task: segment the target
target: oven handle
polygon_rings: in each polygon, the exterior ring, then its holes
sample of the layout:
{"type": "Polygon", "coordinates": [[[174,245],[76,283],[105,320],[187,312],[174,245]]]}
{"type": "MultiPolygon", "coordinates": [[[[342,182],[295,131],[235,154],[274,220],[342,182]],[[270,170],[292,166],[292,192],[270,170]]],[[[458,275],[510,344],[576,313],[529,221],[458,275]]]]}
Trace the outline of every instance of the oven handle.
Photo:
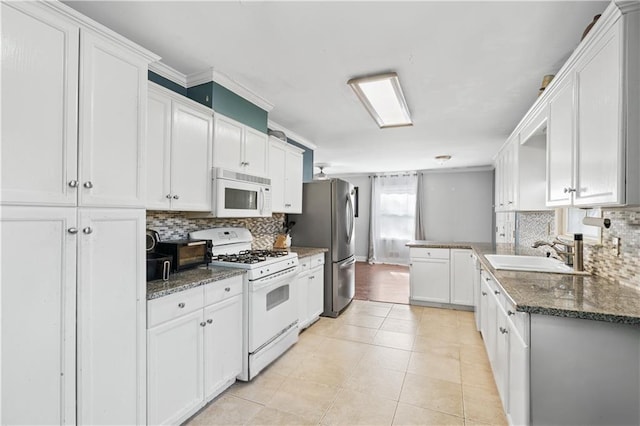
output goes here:
{"type": "Polygon", "coordinates": [[[297,274],[299,269],[297,266],[286,271],[286,273],[279,273],[269,277],[256,280],[253,283],[253,285],[249,286],[252,292],[260,291],[266,288],[271,287],[275,288],[284,283],[293,279],[297,274]]]}

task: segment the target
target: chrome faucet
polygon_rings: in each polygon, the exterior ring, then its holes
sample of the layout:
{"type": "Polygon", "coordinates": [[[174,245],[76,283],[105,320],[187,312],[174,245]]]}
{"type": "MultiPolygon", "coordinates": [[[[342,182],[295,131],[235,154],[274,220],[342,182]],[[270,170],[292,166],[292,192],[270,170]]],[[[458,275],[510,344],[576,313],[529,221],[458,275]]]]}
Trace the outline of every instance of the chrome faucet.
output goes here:
{"type": "MultiPolygon", "coordinates": [[[[573,266],[574,260],[574,244],[567,242],[561,240],[556,237],[551,243],[545,241],[539,240],[533,243],[532,248],[537,248],[543,246],[547,246],[552,249],[555,253],[554,257],[565,262],[569,266],[573,266]],[[565,247],[563,248],[557,246],[559,246],[565,247]]],[[[547,251],[547,256],[551,256],[551,253],[547,251]]]]}

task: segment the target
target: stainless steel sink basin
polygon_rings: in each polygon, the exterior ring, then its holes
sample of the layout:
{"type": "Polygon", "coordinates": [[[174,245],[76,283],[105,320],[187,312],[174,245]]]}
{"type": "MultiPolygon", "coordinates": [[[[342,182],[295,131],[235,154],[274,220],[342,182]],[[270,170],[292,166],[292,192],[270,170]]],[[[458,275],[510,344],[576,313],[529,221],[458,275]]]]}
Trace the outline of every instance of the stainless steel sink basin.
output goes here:
{"type": "Polygon", "coordinates": [[[536,272],[546,272],[565,273],[574,274],[573,268],[554,258],[535,256],[511,255],[490,255],[484,255],[494,269],[499,270],[529,271],[536,272]]]}

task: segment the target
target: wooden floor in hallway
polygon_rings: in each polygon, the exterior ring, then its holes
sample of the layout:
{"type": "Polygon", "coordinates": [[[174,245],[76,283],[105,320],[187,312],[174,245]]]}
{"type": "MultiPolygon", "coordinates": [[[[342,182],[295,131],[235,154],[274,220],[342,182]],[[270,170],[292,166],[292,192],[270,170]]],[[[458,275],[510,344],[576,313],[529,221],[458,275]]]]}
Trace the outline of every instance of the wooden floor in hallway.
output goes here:
{"type": "Polygon", "coordinates": [[[365,262],[357,262],[355,273],[355,299],[401,304],[409,304],[409,267],[404,265],[374,264],[369,264],[365,262]]]}

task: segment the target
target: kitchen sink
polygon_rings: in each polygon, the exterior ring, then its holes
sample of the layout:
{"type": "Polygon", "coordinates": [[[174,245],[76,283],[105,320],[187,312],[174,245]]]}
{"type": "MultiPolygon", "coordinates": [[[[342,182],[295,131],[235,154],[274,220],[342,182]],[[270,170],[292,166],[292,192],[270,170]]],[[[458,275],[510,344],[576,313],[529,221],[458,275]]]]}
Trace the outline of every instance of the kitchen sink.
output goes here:
{"type": "Polygon", "coordinates": [[[567,265],[558,259],[538,256],[510,255],[490,255],[484,255],[494,269],[499,270],[529,271],[536,272],[548,272],[574,274],[573,268],[567,265]]]}

